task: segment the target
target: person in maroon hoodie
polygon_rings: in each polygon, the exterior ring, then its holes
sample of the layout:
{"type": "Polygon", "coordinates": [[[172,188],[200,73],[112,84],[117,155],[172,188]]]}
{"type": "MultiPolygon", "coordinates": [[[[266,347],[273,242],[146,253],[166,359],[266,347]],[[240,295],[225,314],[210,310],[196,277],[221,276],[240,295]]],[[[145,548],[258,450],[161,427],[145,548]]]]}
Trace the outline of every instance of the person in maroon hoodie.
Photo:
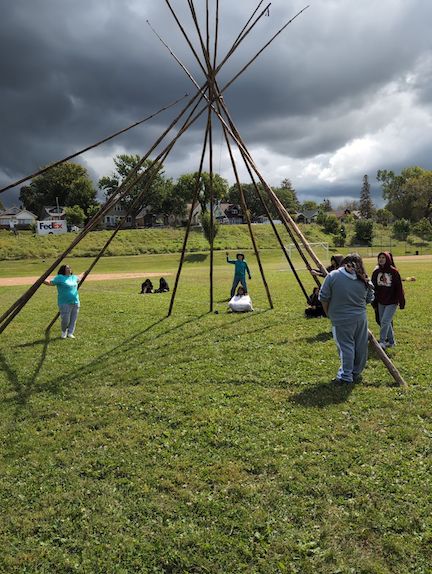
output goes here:
{"type": "Polygon", "coordinates": [[[390,253],[386,252],[382,252],[378,254],[378,265],[373,272],[372,276],[372,280],[375,290],[375,302],[378,306],[378,311],[380,323],[380,344],[383,349],[387,347],[393,347],[396,345],[392,321],[398,305],[403,310],[405,306],[405,299],[401,277],[397,269],[392,264],[392,257],[390,253]]]}

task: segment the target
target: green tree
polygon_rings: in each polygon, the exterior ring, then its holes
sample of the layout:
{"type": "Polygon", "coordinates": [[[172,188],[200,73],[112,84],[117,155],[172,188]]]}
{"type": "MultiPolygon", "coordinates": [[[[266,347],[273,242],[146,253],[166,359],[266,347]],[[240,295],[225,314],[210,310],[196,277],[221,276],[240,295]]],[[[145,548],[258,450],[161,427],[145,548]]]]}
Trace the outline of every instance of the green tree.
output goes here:
{"type": "Polygon", "coordinates": [[[380,208],[376,210],[375,216],[376,222],[384,226],[387,226],[392,220],[393,215],[392,214],[388,209],[382,208],[380,208]]]}
{"type": "Polygon", "coordinates": [[[419,174],[414,177],[410,177],[407,181],[406,189],[408,193],[416,198],[414,202],[411,220],[415,222],[424,218],[432,220],[432,170],[422,170],[419,174]]]}
{"type": "Polygon", "coordinates": [[[314,211],[319,209],[318,203],[312,200],[306,200],[300,205],[301,210],[308,211],[314,211]]]}
{"type": "MultiPolygon", "coordinates": [[[[138,212],[145,207],[151,207],[152,210],[157,213],[161,211],[162,204],[168,189],[165,178],[162,165],[154,166],[153,161],[148,158],[136,173],[139,176],[147,172],[148,177],[145,176],[129,189],[125,197],[121,200],[121,204],[124,209],[128,211],[136,200],[140,194],[144,192],[142,199],[138,202],[131,214],[132,222],[132,226],[135,226],[135,219],[138,212]],[[149,178],[152,178],[149,184],[149,178]]],[[[99,181],[99,188],[104,191],[107,199],[117,192],[119,188],[122,184],[133,171],[141,160],[140,156],[135,154],[120,154],[114,158],[115,170],[111,175],[102,177],[99,181]]]]}
{"type": "Polygon", "coordinates": [[[82,208],[78,205],[74,205],[74,206],[65,208],[65,211],[67,224],[70,226],[76,225],[77,226],[81,225],[85,219],[85,214],[82,208]]]}
{"type": "Polygon", "coordinates": [[[364,175],[363,179],[363,183],[360,196],[360,214],[362,218],[367,219],[372,219],[374,212],[374,208],[371,197],[370,185],[368,181],[368,176],[364,175]]]}
{"type": "Polygon", "coordinates": [[[213,216],[213,227],[211,230],[211,217],[210,212],[206,211],[201,214],[201,222],[204,235],[210,245],[212,244],[219,231],[219,223],[213,216]]]}
{"type": "MultiPolygon", "coordinates": [[[[188,202],[192,202],[196,187],[198,172],[193,173],[188,173],[181,176],[174,185],[174,192],[188,202]]],[[[198,198],[203,213],[208,210],[208,206],[210,202],[211,190],[211,185],[210,174],[206,172],[201,172],[200,190],[198,198]]],[[[215,200],[222,200],[226,198],[228,194],[228,182],[218,174],[214,172],[212,181],[213,191],[213,196],[215,200]]]]}
{"type": "Polygon", "coordinates": [[[318,205],[318,209],[321,211],[326,213],[332,211],[333,208],[332,207],[330,200],[326,199],[324,199],[321,204],[318,205]]]}
{"type": "MultiPolygon", "coordinates": [[[[241,184],[246,204],[252,220],[256,220],[257,217],[265,214],[265,209],[262,204],[256,191],[255,186],[251,183],[244,184],[241,184]]],[[[229,190],[227,198],[228,202],[236,205],[241,206],[240,194],[237,183],[229,188],[229,190]]],[[[271,201],[267,197],[267,195],[263,188],[262,184],[258,182],[257,186],[260,191],[264,201],[268,208],[270,208],[271,201]]]]}
{"type": "Polygon", "coordinates": [[[20,193],[19,197],[25,208],[36,214],[40,215],[44,206],[53,205],[58,201],[59,205],[69,207],[77,205],[87,214],[90,207],[96,203],[96,193],[91,180],[85,168],[78,164],[70,162],[66,162],[49,170],[45,173],[35,177],[28,186],[21,187],[20,193]]]}
{"type": "Polygon", "coordinates": [[[165,182],[164,198],[161,204],[160,211],[166,221],[168,220],[169,216],[173,215],[180,219],[180,220],[184,218],[186,214],[186,200],[180,194],[176,193],[174,184],[171,179],[167,179],[165,182]]]}
{"type": "MultiPolygon", "coordinates": [[[[295,190],[292,188],[291,183],[288,179],[284,179],[281,183],[280,187],[273,188],[273,191],[286,210],[290,213],[298,212],[299,204],[295,190]]],[[[255,186],[251,183],[241,184],[245,199],[246,204],[249,211],[251,219],[254,220],[259,216],[266,215],[266,211],[262,204],[256,191],[255,186]]],[[[273,219],[279,219],[279,214],[268,194],[260,182],[256,184],[261,193],[263,200],[273,219]]],[[[236,184],[229,188],[228,199],[229,202],[241,206],[240,195],[238,187],[236,184]]]]}
{"type": "Polygon", "coordinates": [[[336,216],[332,215],[327,215],[324,220],[323,225],[323,231],[327,234],[339,234],[340,230],[340,225],[339,221],[336,216]]]}
{"type": "Polygon", "coordinates": [[[365,243],[371,246],[374,232],[374,226],[372,220],[364,219],[356,220],[354,227],[355,233],[355,240],[361,243],[365,243]]]}
{"type": "MultiPolygon", "coordinates": [[[[273,188],[275,194],[288,213],[293,214],[297,212],[300,205],[297,197],[296,192],[288,178],[285,178],[281,183],[279,187],[273,188]]],[[[273,219],[279,219],[280,217],[270,198],[266,192],[264,192],[264,199],[273,219]]]]}
{"type": "Polygon", "coordinates": [[[419,237],[428,241],[432,240],[432,224],[430,220],[426,218],[423,218],[415,224],[414,224],[412,229],[413,233],[419,237]]]}
{"type": "Polygon", "coordinates": [[[395,238],[404,241],[406,241],[411,229],[411,225],[409,219],[399,219],[394,222],[393,227],[393,234],[395,238]]]}
{"type": "Polygon", "coordinates": [[[418,221],[424,217],[432,220],[432,171],[424,169],[420,167],[409,167],[402,170],[400,176],[389,170],[379,170],[377,173],[377,180],[381,182],[383,192],[383,196],[387,201],[386,208],[398,219],[406,219],[413,222],[418,221]]]}

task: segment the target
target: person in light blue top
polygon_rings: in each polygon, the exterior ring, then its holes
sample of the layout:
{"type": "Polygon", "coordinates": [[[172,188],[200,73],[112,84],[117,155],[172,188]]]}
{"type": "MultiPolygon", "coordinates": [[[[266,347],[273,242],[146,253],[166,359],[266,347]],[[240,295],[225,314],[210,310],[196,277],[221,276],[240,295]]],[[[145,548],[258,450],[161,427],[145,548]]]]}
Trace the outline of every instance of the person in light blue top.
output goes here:
{"type": "Polygon", "coordinates": [[[366,305],[374,300],[374,288],[365,271],[361,257],[354,252],[344,258],[339,269],[332,271],[326,278],[321,288],[319,295],[324,311],[332,323],[332,333],[337,346],[341,362],[337,377],[334,382],[338,384],[351,383],[358,381],[367,362],[368,328],[366,305]]]}
{"type": "Polygon", "coordinates": [[[233,282],[231,290],[230,298],[234,297],[238,283],[239,284],[240,282],[246,295],[248,293],[246,281],[246,271],[250,281],[251,277],[251,274],[247,264],[244,257],[244,253],[237,253],[235,261],[229,258],[229,254],[230,253],[226,252],[226,259],[228,263],[235,265],[235,270],[233,282]]]}
{"type": "Polygon", "coordinates": [[[78,287],[81,277],[72,274],[71,266],[67,265],[62,265],[59,269],[57,275],[51,280],[45,280],[44,284],[50,286],[57,286],[58,304],[61,320],[61,338],[75,338],[74,333],[80,305],[78,287]]]}

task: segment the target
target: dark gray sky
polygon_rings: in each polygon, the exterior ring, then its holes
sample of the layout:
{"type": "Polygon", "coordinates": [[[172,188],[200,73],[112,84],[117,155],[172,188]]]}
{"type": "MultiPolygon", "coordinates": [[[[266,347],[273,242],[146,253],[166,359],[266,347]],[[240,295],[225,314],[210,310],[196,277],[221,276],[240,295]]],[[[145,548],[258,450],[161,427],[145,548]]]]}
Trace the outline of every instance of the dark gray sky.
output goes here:
{"type": "MultiPolygon", "coordinates": [[[[368,174],[378,204],[381,194],[375,179],[377,169],[400,169],[413,164],[432,170],[432,42],[431,38],[432,6],[431,0],[317,0],[283,32],[261,56],[225,93],[225,100],[242,135],[267,181],[276,186],[287,176],[293,183],[301,200],[329,198],[336,204],[347,198],[358,198],[364,173],[368,174]]],[[[203,77],[164,0],[0,0],[0,186],[22,177],[152,113],[186,93],[195,93],[192,83],[149,28],[147,19],[201,83],[203,77]]],[[[179,110],[180,106],[80,158],[95,180],[113,170],[112,156],[122,152],[145,153],[179,110]]],[[[277,0],[219,75],[222,85],[240,69],[286,21],[307,4],[299,0],[277,0]]],[[[178,142],[165,163],[165,172],[173,178],[198,168],[204,129],[200,121],[178,142]]],[[[220,54],[224,54],[259,2],[220,0],[220,54]]],[[[214,168],[231,182],[235,181],[219,131],[214,132],[214,168]]],[[[172,0],[172,4],[198,50],[198,46],[186,0],[172,0]]],[[[17,191],[0,196],[5,205],[16,203],[17,191]]],[[[206,5],[204,0],[196,0],[197,9],[206,5]]],[[[242,180],[248,180],[241,169],[242,180]]]]}

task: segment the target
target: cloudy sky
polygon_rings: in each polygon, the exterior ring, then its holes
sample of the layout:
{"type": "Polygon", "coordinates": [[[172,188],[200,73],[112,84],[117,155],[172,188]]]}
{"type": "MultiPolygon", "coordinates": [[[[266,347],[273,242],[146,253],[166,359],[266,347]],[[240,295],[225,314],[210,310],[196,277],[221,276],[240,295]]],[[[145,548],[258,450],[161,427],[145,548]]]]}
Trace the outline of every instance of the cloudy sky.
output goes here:
{"type": "MultiPolygon", "coordinates": [[[[367,173],[378,205],[382,195],[375,179],[377,169],[399,170],[413,164],[432,170],[432,42],[431,37],[432,1],[426,0],[315,0],[269,47],[225,93],[224,98],[245,141],[267,181],[273,186],[290,177],[300,199],[330,198],[335,205],[348,198],[358,198],[363,175],[367,173]]],[[[195,93],[193,84],[148,26],[147,19],[201,84],[203,77],[164,0],[0,0],[0,187],[96,141],[148,115],[184,95],[195,93]]],[[[79,161],[88,168],[93,180],[112,172],[114,155],[125,152],[144,154],[181,109],[183,103],[147,123],[86,154],[79,161]]],[[[300,0],[276,0],[219,75],[222,86],[252,57],[283,24],[307,4],[300,0]]],[[[203,140],[203,123],[198,121],[177,143],[165,164],[166,174],[174,178],[197,169],[203,140]]],[[[259,0],[220,0],[220,31],[219,54],[224,55],[257,5],[259,0]]],[[[232,183],[234,178],[220,132],[214,131],[214,168],[232,183]]],[[[171,0],[172,5],[198,50],[198,44],[186,0],[171,0]]],[[[16,189],[0,196],[5,205],[16,203],[16,189]]],[[[194,0],[198,10],[206,5],[204,0],[194,0]]]]}

